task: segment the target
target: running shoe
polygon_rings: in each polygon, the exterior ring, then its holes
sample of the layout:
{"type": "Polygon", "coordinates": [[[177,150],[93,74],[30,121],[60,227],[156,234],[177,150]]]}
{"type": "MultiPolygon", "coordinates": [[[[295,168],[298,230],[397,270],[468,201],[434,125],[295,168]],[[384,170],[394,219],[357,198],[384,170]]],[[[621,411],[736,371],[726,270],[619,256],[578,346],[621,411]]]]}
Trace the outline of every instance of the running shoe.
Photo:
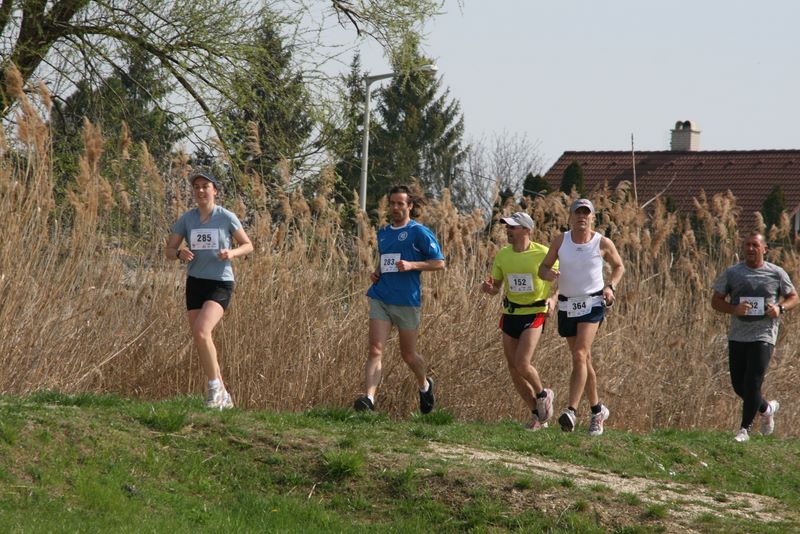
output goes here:
{"type": "Polygon", "coordinates": [[[547,422],[543,422],[537,417],[533,417],[530,422],[525,425],[526,430],[536,431],[548,428],[549,424],[547,422]]]}
{"type": "Polygon", "coordinates": [[[433,391],[434,385],[432,380],[429,376],[427,379],[429,386],[426,392],[419,391],[420,407],[420,411],[422,414],[426,414],[430,413],[433,409],[435,402],[434,393],[433,391]]]}
{"type": "Polygon", "coordinates": [[[733,439],[737,442],[744,442],[750,440],[748,432],[746,428],[740,428],[736,435],[733,439]]]}
{"type": "Polygon", "coordinates": [[[780,403],[776,400],[771,400],[768,404],[767,410],[762,414],[761,421],[761,428],[760,428],[762,435],[771,435],[774,431],[775,424],[774,417],[780,407],[780,403]]]}
{"type": "Polygon", "coordinates": [[[545,397],[540,398],[536,398],[537,411],[539,415],[539,419],[542,423],[547,421],[553,416],[553,408],[554,394],[551,389],[544,389],[545,397]]]}
{"type": "Polygon", "coordinates": [[[370,411],[374,411],[374,404],[370,398],[366,396],[363,396],[355,400],[353,407],[356,412],[370,411]]]}
{"type": "Polygon", "coordinates": [[[603,434],[604,428],[604,422],[610,417],[610,412],[605,405],[601,405],[601,411],[596,414],[592,414],[591,421],[589,426],[588,433],[591,436],[598,436],[603,434]]]}
{"type": "Polygon", "coordinates": [[[228,392],[222,387],[209,387],[207,392],[206,407],[210,409],[224,410],[225,409],[233,408],[233,404],[232,399],[228,392]]]}
{"type": "Polygon", "coordinates": [[[232,398],[226,389],[224,392],[223,398],[219,405],[220,410],[230,409],[234,407],[233,403],[232,398]]]}
{"type": "Polygon", "coordinates": [[[560,425],[562,430],[566,432],[570,432],[574,431],[576,422],[576,416],[575,412],[567,408],[559,417],[558,421],[560,425]]]}

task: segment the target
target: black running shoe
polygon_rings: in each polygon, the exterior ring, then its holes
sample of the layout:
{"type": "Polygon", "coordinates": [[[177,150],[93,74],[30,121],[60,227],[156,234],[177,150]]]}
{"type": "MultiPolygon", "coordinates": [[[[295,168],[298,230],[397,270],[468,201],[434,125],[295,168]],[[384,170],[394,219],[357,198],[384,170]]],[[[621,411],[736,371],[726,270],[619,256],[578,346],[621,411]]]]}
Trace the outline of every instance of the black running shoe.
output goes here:
{"type": "Polygon", "coordinates": [[[570,432],[574,431],[576,422],[576,414],[571,410],[568,407],[560,416],[558,420],[562,430],[566,432],[570,432]]]}
{"type": "Polygon", "coordinates": [[[354,402],[353,407],[356,412],[370,411],[374,411],[374,405],[372,401],[366,396],[364,396],[359,398],[354,402]]]}
{"type": "Polygon", "coordinates": [[[430,413],[433,409],[435,402],[434,394],[433,389],[434,385],[432,379],[428,377],[427,379],[429,386],[428,391],[423,393],[421,390],[419,394],[420,400],[420,411],[422,414],[426,414],[430,413]]]}

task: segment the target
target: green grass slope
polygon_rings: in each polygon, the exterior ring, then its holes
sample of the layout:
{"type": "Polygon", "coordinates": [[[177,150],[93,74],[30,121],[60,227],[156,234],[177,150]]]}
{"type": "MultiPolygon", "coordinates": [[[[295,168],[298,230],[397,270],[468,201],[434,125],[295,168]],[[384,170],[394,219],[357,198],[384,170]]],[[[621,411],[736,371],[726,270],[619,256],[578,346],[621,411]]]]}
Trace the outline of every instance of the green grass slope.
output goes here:
{"type": "Polygon", "coordinates": [[[379,414],[358,414],[342,408],[320,408],[302,414],[243,411],[209,412],[197,396],[150,404],[103,396],[42,393],[23,399],[0,397],[0,532],[605,532],[628,533],[671,532],[780,533],[800,530],[800,440],[756,436],[745,444],[733,443],[731,433],[664,431],[642,435],[613,430],[613,420],[603,437],[589,438],[582,427],[569,435],[554,427],[533,434],[515,422],[485,424],[455,421],[446,410],[396,421],[379,414]]]}

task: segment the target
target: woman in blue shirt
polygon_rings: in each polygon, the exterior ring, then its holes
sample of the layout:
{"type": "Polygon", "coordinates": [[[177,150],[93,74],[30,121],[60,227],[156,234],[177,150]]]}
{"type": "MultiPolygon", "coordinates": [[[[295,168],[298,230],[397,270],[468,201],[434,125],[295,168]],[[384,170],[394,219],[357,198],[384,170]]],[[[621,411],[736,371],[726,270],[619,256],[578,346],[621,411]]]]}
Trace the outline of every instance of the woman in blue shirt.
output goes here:
{"type": "Polygon", "coordinates": [[[168,259],[176,259],[188,264],[186,290],[187,316],[199,357],[208,380],[206,407],[220,410],[233,407],[233,402],[223,383],[212,332],[221,319],[233,295],[234,279],[231,263],[232,258],[247,255],[253,251],[253,246],[236,215],[215,203],[220,184],[212,174],[204,172],[195,172],[190,178],[194,197],[197,207],[184,213],[173,226],[167,242],[165,253],[168,259]],[[183,241],[188,244],[185,248],[180,246],[183,241]],[[232,248],[234,239],[238,246],[232,248]]]}

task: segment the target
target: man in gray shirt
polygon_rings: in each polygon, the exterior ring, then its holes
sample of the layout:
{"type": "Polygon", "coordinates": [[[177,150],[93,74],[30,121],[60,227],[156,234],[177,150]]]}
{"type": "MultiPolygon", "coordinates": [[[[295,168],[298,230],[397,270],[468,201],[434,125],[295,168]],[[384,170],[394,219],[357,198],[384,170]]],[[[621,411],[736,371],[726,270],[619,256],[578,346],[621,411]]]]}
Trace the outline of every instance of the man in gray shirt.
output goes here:
{"type": "Polygon", "coordinates": [[[767,401],[762,397],[761,386],[777,339],[779,316],[798,305],[798,296],[788,275],[781,267],[765,261],[767,246],[763,235],[758,232],[751,232],[744,241],[744,251],[745,261],[727,268],[713,283],[712,309],[732,315],[728,333],[729,347],[729,366],[732,385],[735,392],[743,401],[741,426],[734,439],[739,442],[748,441],[750,428],[757,413],[761,413],[761,433],[769,436],[774,430],[774,417],[780,406],[777,400],[767,401]]]}

